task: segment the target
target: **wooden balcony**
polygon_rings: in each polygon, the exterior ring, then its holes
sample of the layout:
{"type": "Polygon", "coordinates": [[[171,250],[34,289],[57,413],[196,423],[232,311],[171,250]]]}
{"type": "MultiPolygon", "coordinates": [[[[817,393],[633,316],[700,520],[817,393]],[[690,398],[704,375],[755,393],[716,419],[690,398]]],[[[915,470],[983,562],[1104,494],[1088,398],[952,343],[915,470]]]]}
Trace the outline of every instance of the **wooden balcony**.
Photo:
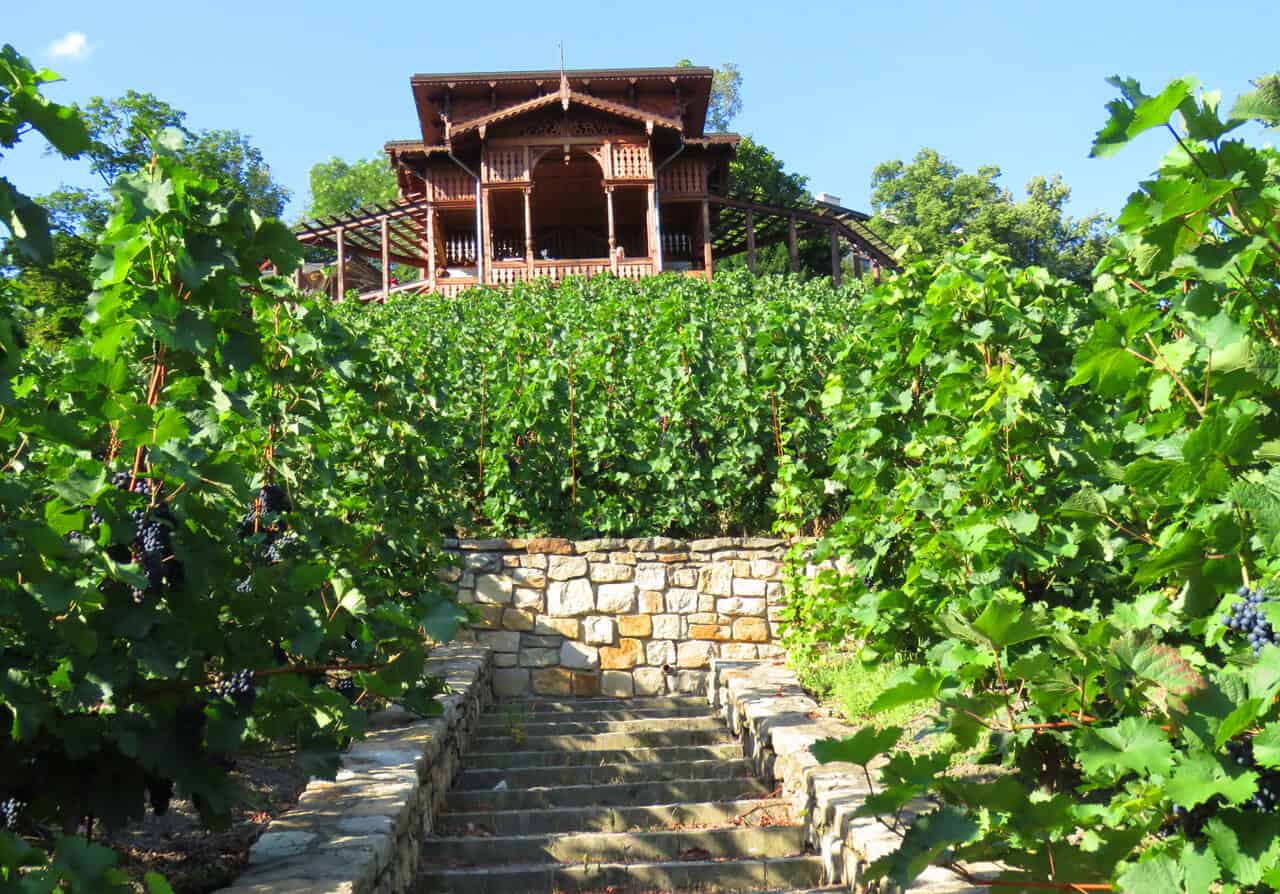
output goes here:
{"type": "Polygon", "coordinates": [[[653,274],[653,262],[648,258],[629,258],[619,260],[615,269],[608,259],[579,259],[535,260],[531,268],[524,261],[496,261],[491,263],[486,274],[487,285],[503,286],[538,278],[546,278],[553,282],[560,282],[570,276],[581,276],[589,278],[598,274],[613,272],[622,279],[638,280],[653,274]]]}

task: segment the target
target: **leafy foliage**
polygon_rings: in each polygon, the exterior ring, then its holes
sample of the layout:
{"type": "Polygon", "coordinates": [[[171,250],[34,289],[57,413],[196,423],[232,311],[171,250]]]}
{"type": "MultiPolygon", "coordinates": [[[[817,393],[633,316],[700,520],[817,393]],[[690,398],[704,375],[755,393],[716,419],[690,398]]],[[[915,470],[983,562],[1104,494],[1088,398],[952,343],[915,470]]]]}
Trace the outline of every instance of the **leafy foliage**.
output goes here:
{"type": "Polygon", "coordinates": [[[385,158],[375,157],[349,162],[337,157],[313,165],[310,172],[310,185],[311,201],[304,216],[311,219],[334,216],[343,216],[367,204],[376,203],[389,204],[396,200],[398,189],[396,179],[385,158]]]}
{"type": "MultiPolygon", "coordinates": [[[[872,870],[905,885],[929,860],[1001,860],[1010,883],[1105,884],[1131,892],[1270,890],[1280,881],[1280,817],[1273,809],[1280,656],[1268,633],[1280,617],[1267,597],[1280,570],[1277,400],[1280,336],[1273,310],[1280,293],[1280,152],[1225,138],[1245,117],[1219,117],[1218,97],[1181,78],[1151,97],[1132,80],[1116,79],[1121,94],[1095,144],[1095,155],[1112,154],[1145,130],[1167,128],[1175,145],[1118,216],[1118,236],[1095,270],[1091,293],[1040,268],[1016,269],[995,255],[966,254],[917,263],[862,298],[822,396],[836,432],[826,487],[848,493],[847,507],[812,556],[836,566],[790,590],[788,638],[796,649],[849,641],[861,643],[864,661],[915,659],[877,702],[884,709],[921,696],[932,700],[931,750],[923,756],[892,748],[866,811],[890,819],[909,799],[927,794],[941,806],[872,870]],[[974,776],[959,758],[977,747],[990,772],[974,776]]],[[[820,758],[879,760],[874,739],[814,746],[820,758]]],[[[1268,102],[1262,87],[1237,105],[1262,118],[1268,102]]]]}
{"type": "Polygon", "coordinates": [[[179,133],[171,130],[151,144],[152,159],[113,183],[111,211],[99,240],[82,332],[56,350],[20,348],[19,328],[5,320],[0,395],[0,702],[0,801],[10,806],[0,838],[0,879],[29,891],[123,889],[111,852],[74,835],[98,822],[112,828],[166,805],[172,793],[191,799],[207,823],[217,826],[243,796],[226,776],[226,761],[239,752],[287,746],[313,775],[332,774],[340,748],[364,730],[366,704],[376,696],[431,713],[435,683],[422,677],[427,638],[447,641],[463,613],[443,593],[436,482],[449,476],[432,409],[405,360],[291,289],[287,277],[260,272],[267,258],[285,275],[297,261],[297,243],[280,221],[264,219],[182,162],[190,154],[179,133]]]}
{"type": "Polygon", "coordinates": [[[417,359],[416,386],[435,408],[456,491],[438,495],[467,531],[503,534],[626,535],[767,531],[781,515],[798,527],[830,510],[832,503],[822,493],[796,493],[794,503],[775,508],[772,490],[783,478],[798,479],[822,471],[828,443],[819,399],[832,348],[846,323],[846,305],[859,286],[834,291],[829,282],[733,274],[708,283],[670,275],[634,283],[603,277],[553,286],[543,281],[514,287],[511,292],[477,289],[458,299],[431,296],[393,299],[381,307],[348,307],[347,318],[387,351],[417,359]]]}
{"type": "Polygon", "coordinates": [[[1105,251],[1109,221],[1100,214],[1077,220],[1066,215],[1065,206],[1071,191],[1058,175],[1032,178],[1027,184],[1025,198],[1017,202],[1011,193],[999,185],[1000,168],[986,164],[973,173],[965,172],[932,149],[922,149],[909,164],[898,160],[878,164],[872,178],[873,227],[893,244],[908,245],[922,256],[937,257],[965,245],[979,252],[993,250],[1008,256],[1018,266],[1037,266],[1086,286],[1093,268],[1105,251]]]}

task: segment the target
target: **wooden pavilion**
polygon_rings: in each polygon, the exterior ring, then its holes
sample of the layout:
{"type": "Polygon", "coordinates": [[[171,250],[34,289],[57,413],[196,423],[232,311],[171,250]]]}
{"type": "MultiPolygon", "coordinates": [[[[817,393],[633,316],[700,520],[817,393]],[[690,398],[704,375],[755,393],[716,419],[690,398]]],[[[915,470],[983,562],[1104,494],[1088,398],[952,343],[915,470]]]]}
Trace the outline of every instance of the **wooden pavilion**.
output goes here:
{"type": "Polygon", "coordinates": [[[839,282],[842,257],[851,253],[855,265],[894,266],[888,246],[866,227],[867,215],[824,202],[784,208],[734,196],[728,168],[739,139],[735,134],[704,132],[713,72],[705,67],[414,75],[411,79],[422,139],[387,142],[385,150],[398,179],[399,197],[395,204],[370,206],[343,217],[306,222],[297,229],[300,241],[336,251],[335,294],[345,295],[353,262],[381,269],[381,286],[361,295],[366,301],[404,290],[431,290],[451,295],[478,284],[501,286],[538,277],[590,276],[604,271],[632,280],[670,270],[711,279],[717,259],[744,253],[753,271],[758,248],[786,241],[793,270],[797,268],[797,239],[824,236],[830,239],[833,277],[839,282]],[[418,268],[418,280],[394,284],[392,263],[418,268]]]}

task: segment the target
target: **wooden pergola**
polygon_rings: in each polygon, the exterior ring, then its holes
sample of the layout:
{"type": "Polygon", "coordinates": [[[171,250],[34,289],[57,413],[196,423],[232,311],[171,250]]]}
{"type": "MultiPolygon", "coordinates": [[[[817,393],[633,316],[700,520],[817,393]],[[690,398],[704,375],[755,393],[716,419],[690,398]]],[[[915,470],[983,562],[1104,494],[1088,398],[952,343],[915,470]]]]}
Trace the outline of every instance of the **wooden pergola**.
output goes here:
{"type": "MultiPolygon", "coordinates": [[[[700,199],[705,271],[714,270],[714,260],[746,254],[748,269],[756,273],[758,250],[776,244],[787,243],[791,272],[799,272],[798,241],[803,238],[826,238],[830,239],[833,281],[838,287],[842,277],[842,260],[847,250],[852,255],[855,275],[861,275],[865,264],[878,274],[880,268],[897,269],[890,247],[864,224],[868,216],[820,201],[811,205],[782,206],[736,198],[711,195],[700,199]]],[[[296,229],[301,242],[335,251],[338,301],[346,294],[345,270],[351,256],[375,260],[381,273],[381,288],[360,294],[361,301],[383,300],[392,293],[432,289],[428,272],[437,268],[436,246],[427,199],[390,205],[372,204],[343,217],[332,217],[305,222],[296,229]],[[391,265],[395,263],[415,267],[421,272],[419,280],[392,286],[391,265]]]]}

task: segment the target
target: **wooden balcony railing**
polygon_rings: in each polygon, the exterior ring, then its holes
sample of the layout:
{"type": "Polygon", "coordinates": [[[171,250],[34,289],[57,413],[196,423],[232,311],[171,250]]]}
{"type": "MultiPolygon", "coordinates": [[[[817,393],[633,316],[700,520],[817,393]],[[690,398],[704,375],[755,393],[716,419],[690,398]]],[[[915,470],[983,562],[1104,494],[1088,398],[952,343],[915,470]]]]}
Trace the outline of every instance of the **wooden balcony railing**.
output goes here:
{"type": "MultiPolygon", "coordinates": [[[[519,261],[504,261],[491,263],[486,274],[486,282],[491,285],[506,286],[531,279],[544,277],[554,282],[559,282],[570,276],[590,277],[598,274],[612,272],[613,266],[608,259],[563,259],[559,260],[535,260],[531,268],[519,261]]],[[[647,258],[620,259],[615,273],[621,278],[637,280],[653,274],[653,262],[647,258]]]]}
{"type": "Polygon", "coordinates": [[[698,196],[706,194],[706,166],[703,160],[678,158],[661,171],[659,178],[659,188],[664,199],[683,196],[698,196]]]}
{"type": "Polygon", "coordinates": [[[462,171],[446,171],[436,170],[431,172],[432,193],[434,202],[475,201],[475,180],[462,171]]]}

